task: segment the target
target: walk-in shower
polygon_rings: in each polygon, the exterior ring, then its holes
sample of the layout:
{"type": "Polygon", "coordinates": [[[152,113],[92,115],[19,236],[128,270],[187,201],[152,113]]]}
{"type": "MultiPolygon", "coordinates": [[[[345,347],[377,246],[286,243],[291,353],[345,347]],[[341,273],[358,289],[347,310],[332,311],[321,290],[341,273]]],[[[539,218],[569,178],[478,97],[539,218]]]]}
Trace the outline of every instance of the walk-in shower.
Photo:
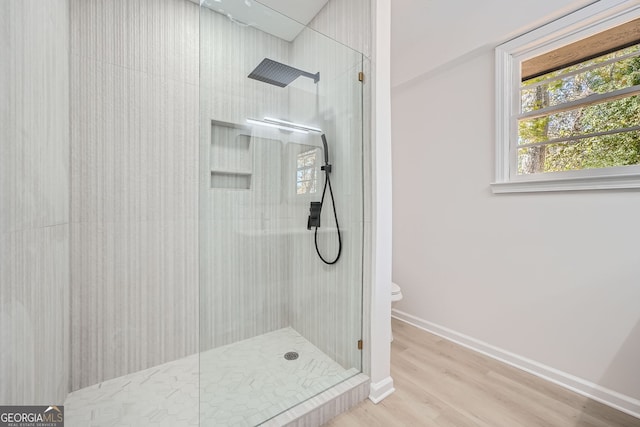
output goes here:
{"type": "MultiPolygon", "coordinates": [[[[295,36],[286,41],[267,28],[238,25],[223,14],[203,9],[200,18],[200,170],[201,174],[200,205],[200,399],[202,419],[231,419],[251,425],[266,421],[362,372],[362,295],[363,223],[363,85],[358,76],[363,69],[364,55],[300,24],[295,36]]],[[[274,13],[253,2],[253,13],[274,13]]]]}
{"type": "Polygon", "coordinates": [[[0,207],[0,240],[1,405],[63,405],[67,426],[235,426],[282,425],[315,409],[324,416],[330,400],[356,389],[335,407],[351,404],[368,392],[368,380],[363,374],[363,291],[364,203],[365,87],[358,74],[369,65],[363,54],[323,34],[343,27],[350,37],[356,34],[348,16],[335,25],[335,13],[352,8],[337,0],[290,1],[297,11],[314,6],[309,28],[253,0],[106,0],[3,0],[0,4],[0,26],[4,42],[0,52],[0,123],[0,191],[7,202],[0,207]]]}

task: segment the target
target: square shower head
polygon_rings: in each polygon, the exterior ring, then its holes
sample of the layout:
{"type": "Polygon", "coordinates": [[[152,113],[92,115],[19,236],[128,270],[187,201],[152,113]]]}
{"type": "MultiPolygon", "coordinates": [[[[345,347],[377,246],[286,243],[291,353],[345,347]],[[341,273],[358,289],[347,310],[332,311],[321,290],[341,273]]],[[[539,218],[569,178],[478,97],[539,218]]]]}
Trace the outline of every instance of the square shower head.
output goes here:
{"type": "Polygon", "coordinates": [[[312,78],[316,84],[319,80],[319,72],[315,74],[309,73],[304,71],[270,59],[266,58],[247,76],[250,78],[280,87],[285,87],[301,76],[312,78]]]}

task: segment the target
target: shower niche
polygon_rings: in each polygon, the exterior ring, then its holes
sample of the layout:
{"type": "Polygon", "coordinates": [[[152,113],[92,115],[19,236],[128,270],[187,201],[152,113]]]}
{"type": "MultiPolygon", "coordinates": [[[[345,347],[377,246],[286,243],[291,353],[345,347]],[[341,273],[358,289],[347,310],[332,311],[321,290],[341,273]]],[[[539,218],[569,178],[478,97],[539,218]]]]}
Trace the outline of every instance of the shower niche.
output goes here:
{"type": "Polygon", "coordinates": [[[211,120],[211,146],[210,150],[211,184],[211,189],[242,190],[253,190],[257,193],[271,190],[271,196],[280,201],[279,191],[272,191],[282,186],[285,177],[281,176],[283,148],[285,142],[270,132],[256,132],[251,127],[233,123],[211,120]]]}
{"type": "Polygon", "coordinates": [[[250,129],[236,124],[211,120],[211,146],[210,153],[211,175],[211,188],[239,190],[251,190],[251,185],[253,168],[252,147],[250,129]]]}
{"type": "Polygon", "coordinates": [[[254,190],[258,193],[268,191],[268,199],[280,202],[294,203],[306,196],[314,197],[322,191],[320,169],[323,152],[317,135],[296,135],[289,132],[250,126],[215,120],[211,120],[211,143],[210,156],[211,178],[210,185],[211,189],[228,190],[254,190]]]}

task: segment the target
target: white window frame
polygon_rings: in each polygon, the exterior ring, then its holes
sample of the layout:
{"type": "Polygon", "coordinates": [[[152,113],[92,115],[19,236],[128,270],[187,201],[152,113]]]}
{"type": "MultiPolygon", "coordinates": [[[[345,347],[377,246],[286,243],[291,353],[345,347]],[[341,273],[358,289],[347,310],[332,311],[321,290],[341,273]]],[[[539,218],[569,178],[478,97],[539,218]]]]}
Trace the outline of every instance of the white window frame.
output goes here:
{"type": "Polygon", "coordinates": [[[520,111],[521,63],[527,60],[623,24],[640,16],[640,2],[636,0],[602,0],[496,47],[495,53],[496,79],[496,161],[495,182],[491,183],[493,193],[612,189],[633,188],[640,188],[640,165],[526,175],[517,175],[517,151],[518,129],[517,122],[514,118],[520,111]]]}

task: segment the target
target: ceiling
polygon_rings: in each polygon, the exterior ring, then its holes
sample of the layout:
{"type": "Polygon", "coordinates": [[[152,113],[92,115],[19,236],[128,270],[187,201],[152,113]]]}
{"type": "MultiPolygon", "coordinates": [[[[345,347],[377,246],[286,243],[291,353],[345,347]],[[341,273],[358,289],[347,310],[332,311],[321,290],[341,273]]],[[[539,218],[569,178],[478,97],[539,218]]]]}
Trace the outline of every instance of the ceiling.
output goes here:
{"type": "Polygon", "coordinates": [[[302,30],[316,15],[324,6],[328,0],[262,0],[258,1],[252,0],[202,0],[201,4],[215,11],[223,14],[241,25],[249,25],[287,41],[293,41],[302,30]]]}
{"type": "Polygon", "coordinates": [[[325,5],[329,0],[259,0],[258,2],[305,25],[309,23],[325,5]]]}
{"type": "Polygon", "coordinates": [[[479,52],[491,52],[496,45],[594,2],[594,0],[391,0],[391,41],[392,85],[397,86],[411,81],[429,72],[468,55],[473,55],[479,52]]]}

